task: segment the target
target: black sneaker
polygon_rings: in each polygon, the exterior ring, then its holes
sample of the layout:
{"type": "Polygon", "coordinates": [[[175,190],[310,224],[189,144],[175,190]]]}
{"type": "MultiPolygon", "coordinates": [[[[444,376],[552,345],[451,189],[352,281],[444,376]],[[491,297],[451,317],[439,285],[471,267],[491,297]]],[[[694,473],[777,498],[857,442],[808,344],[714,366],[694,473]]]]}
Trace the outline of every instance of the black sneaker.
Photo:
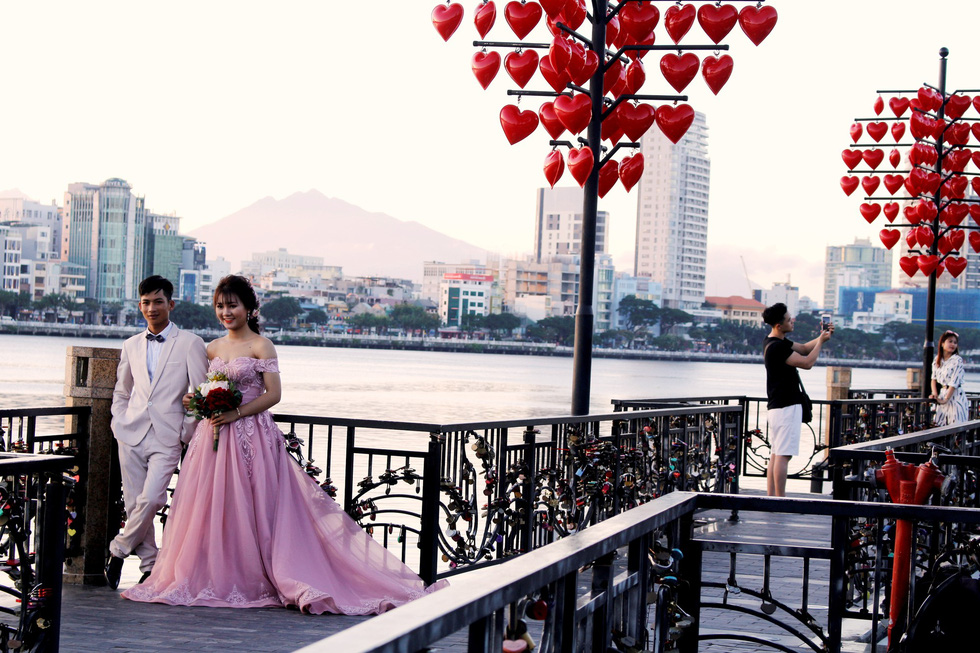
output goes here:
{"type": "Polygon", "coordinates": [[[119,586],[124,559],[111,555],[110,555],[105,568],[105,578],[110,589],[116,590],[119,586]]]}

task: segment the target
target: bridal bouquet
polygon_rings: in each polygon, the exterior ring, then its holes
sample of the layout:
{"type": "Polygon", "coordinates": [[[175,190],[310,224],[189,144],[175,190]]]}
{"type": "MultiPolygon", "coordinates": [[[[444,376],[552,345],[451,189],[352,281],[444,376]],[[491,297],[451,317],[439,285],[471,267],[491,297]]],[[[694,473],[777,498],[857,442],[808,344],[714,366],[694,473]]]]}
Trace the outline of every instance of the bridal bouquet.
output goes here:
{"type": "MultiPolygon", "coordinates": [[[[206,381],[196,388],[193,397],[189,403],[190,414],[199,420],[207,419],[224,412],[236,409],[242,402],[242,396],[232,380],[225,374],[221,372],[209,372],[206,381]]],[[[217,451],[219,435],[219,427],[215,425],[213,450],[217,451]]]]}

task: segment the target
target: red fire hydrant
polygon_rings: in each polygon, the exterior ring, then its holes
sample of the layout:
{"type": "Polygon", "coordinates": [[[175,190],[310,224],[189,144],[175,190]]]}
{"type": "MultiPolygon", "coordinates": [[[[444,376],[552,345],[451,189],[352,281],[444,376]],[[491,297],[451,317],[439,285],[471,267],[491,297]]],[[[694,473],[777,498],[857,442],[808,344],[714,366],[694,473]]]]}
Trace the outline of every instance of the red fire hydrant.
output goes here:
{"type": "MultiPolygon", "coordinates": [[[[884,483],[893,502],[911,505],[924,505],[931,493],[941,487],[944,477],[939,469],[931,460],[916,467],[912,464],[899,462],[895,457],[892,449],[887,449],[886,454],[886,462],[876,471],[875,476],[878,483],[884,483]]],[[[902,613],[908,597],[910,581],[913,531],[911,522],[904,519],[897,519],[894,542],[894,550],[888,634],[888,649],[892,649],[892,636],[893,628],[903,617],[902,613]]]]}

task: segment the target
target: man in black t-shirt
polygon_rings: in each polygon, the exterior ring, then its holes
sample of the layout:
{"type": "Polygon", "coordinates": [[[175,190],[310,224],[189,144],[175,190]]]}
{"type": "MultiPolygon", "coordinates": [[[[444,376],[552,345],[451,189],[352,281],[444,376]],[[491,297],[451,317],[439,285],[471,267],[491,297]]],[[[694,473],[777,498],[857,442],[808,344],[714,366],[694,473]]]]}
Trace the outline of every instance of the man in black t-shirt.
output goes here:
{"type": "Polygon", "coordinates": [[[768,419],[771,449],[767,472],[767,495],[772,496],[785,496],[785,491],[788,463],[791,457],[798,454],[802,424],[802,393],[798,369],[811,369],[815,363],[823,343],[831,337],[834,329],[833,323],[822,329],[818,337],[804,344],[791,342],[785,335],[794,330],[795,318],[789,315],[786,304],[777,303],[763,311],[763,321],[773,328],[764,342],[764,360],[767,373],[768,419]]]}

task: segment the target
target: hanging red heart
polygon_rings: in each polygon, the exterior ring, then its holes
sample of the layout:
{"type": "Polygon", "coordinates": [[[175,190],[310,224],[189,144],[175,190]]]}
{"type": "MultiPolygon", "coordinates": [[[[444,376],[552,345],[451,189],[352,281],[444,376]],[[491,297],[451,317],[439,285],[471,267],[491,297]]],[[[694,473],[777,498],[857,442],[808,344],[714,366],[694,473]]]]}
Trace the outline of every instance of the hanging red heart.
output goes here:
{"type": "Polygon", "coordinates": [[[931,275],[937,268],[939,264],[939,260],[937,256],[933,255],[920,255],[917,259],[918,268],[927,277],[931,275]]]}
{"type": "Polygon", "coordinates": [[[945,111],[945,115],[949,118],[954,119],[959,119],[971,105],[972,99],[970,96],[959,94],[953,94],[947,101],[945,111]]]}
{"type": "Polygon", "coordinates": [[[552,139],[558,139],[566,129],[559,119],[555,111],[553,102],[546,102],[540,106],[538,113],[541,123],[552,139]]]}
{"type": "Polygon", "coordinates": [[[920,140],[930,137],[932,134],[933,127],[931,119],[919,112],[913,112],[910,117],[910,131],[913,137],[920,140]]]}
{"type": "Polygon", "coordinates": [[[447,5],[437,5],[433,10],[431,14],[431,20],[435,28],[442,38],[447,41],[459,26],[463,18],[464,10],[461,4],[456,3],[452,3],[447,5]]]}
{"type": "Polygon", "coordinates": [[[931,227],[925,225],[921,225],[915,229],[917,244],[925,248],[930,248],[934,240],[934,235],[931,227]]]}
{"type": "Polygon", "coordinates": [[[917,207],[913,205],[904,206],[903,213],[910,224],[916,225],[920,223],[921,219],[918,214],[917,207]]]}
{"type": "Polygon", "coordinates": [[[603,78],[603,95],[610,94],[614,86],[618,83],[623,72],[622,64],[619,58],[617,58],[610,61],[607,66],[603,78]]]}
{"type": "Polygon", "coordinates": [[[739,12],[738,21],[743,31],[750,40],[757,46],[770,34],[777,21],[777,11],[771,6],[756,7],[748,5],[739,12]]]}
{"type": "Polygon", "coordinates": [[[909,99],[902,97],[891,97],[888,103],[890,108],[895,116],[896,117],[901,117],[909,108],[909,99]]]}
{"type": "Polygon", "coordinates": [[[867,195],[872,195],[879,186],[881,181],[880,178],[873,176],[864,176],[861,180],[861,185],[867,195]]]}
{"type": "Polygon", "coordinates": [[[566,0],[539,0],[540,5],[547,16],[551,18],[558,16],[566,4],[566,0]]]}
{"type": "Polygon", "coordinates": [[[863,127],[861,123],[855,122],[850,126],[849,131],[852,143],[857,143],[863,133],[863,127]]]}
{"type": "Polygon", "coordinates": [[[478,5],[474,12],[474,23],[481,38],[485,37],[495,23],[496,13],[495,3],[491,0],[478,5]]]}
{"type": "Polygon", "coordinates": [[[717,45],[725,38],[735,25],[738,20],[738,10],[731,4],[717,6],[704,3],[698,10],[697,15],[698,21],[707,36],[717,45]]]}
{"type": "Polygon", "coordinates": [[[974,252],[980,253],[980,232],[973,231],[968,235],[970,245],[974,252]]]}
{"type": "Polygon", "coordinates": [[[840,181],[841,187],[846,195],[849,196],[856,190],[860,183],[859,178],[854,176],[843,176],[840,181]]]}
{"type": "Polygon", "coordinates": [[[542,13],[542,7],[536,2],[520,2],[517,0],[513,0],[506,5],[504,15],[506,21],[520,41],[531,32],[541,19],[542,13]]]}
{"type": "MultiPolygon", "coordinates": [[[[665,54],[661,59],[660,66],[662,74],[668,83],[678,92],[682,92],[694,78],[699,70],[700,64],[699,58],[695,54],[688,52],[681,55],[670,53],[665,54]]],[[[684,5],[688,7],[693,9],[693,5],[684,5]]]]}
{"type": "Polygon", "coordinates": [[[980,177],[975,177],[971,180],[970,184],[976,194],[980,195],[980,177]]]}
{"type": "Polygon", "coordinates": [[[954,249],[947,234],[939,239],[937,246],[937,250],[943,255],[947,255],[954,249]]]}
{"type": "Polygon", "coordinates": [[[899,213],[899,204],[896,202],[889,202],[884,205],[882,210],[885,217],[889,223],[893,222],[899,213]]]}
{"type": "Polygon", "coordinates": [[[873,109],[876,115],[880,115],[883,111],[884,105],[883,99],[879,96],[875,101],[873,105],[873,109]]]}
{"type": "Polygon", "coordinates": [[[670,105],[663,105],[658,108],[656,114],[656,123],[669,140],[676,144],[684,135],[690,127],[694,120],[695,114],[694,110],[687,104],[681,104],[675,107],[670,105]]]}
{"type": "Polygon", "coordinates": [[[937,279],[941,277],[945,270],[945,263],[941,260],[937,265],[935,274],[937,279]]]}
{"type": "Polygon", "coordinates": [[[533,50],[526,50],[522,52],[512,52],[507,54],[504,58],[504,67],[512,79],[520,88],[524,88],[531,78],[537,69],[539,60],[538,54],[533,50]]]}
{"type": "Polygon", "coordinates": [[[943,223],[950,227],[955,227],[959,226],[968,214],[970,210],[966,204],[956,203],[952,203],[940,212],[940,218],[943,223]]]}
{"type": "Polygon", "coordinates": [[[928,111],[937,111],[942,105],[942,97],[936,90],[923,86],[918,90],[917,97],[922,108],[928,111]]]}
{"type": "Polygon", "coordinates": [[[942,184],[941,193],[944,198],[961,199],[965,197],[968,185],[968,181],[966,177],[957,175],[949,179],[942,184]]]}
{"type": "Polygon", "coordinates": [[[499,53],[492,51],[490,52],[477,52],[472,56],[471,68],[477,80],[485,90],[495,77],[500,68],[501,60],[499,53]]]}
{"type": "Polygon", "coordinates": [[[657,118],[657,110],[652,106],[648,104],[642,103],[635,105],[628,103],[622,103],[619,108],[619,115],[620,125],[628,138],[632,141],[639,141],[643,134],[647,131],[657,118]]]}
{"type": "Polygon", "coordinates": [[[515,105],[506,105],[501,111],[499,115],[501,126],[509,143],[513,145],[530,135],[537,127],[539,120],[537,115],[533,110],[522,111],[515,105]]]}
{"type": "Polygon", "coordinates": [[[904,186],[908,193],[910,197],[915,197],[919,195],[923,190],[918,186],[918,183],[915,178],[910,176],[905,179],[904,186]]]}
{"type": "Polygon", "coordinates": [[[613,47],[616,42],[617,44],[621,31],[618,15],[608,19],[606,27],[606,43],[607,47],[613,47]]]}
{"type": "Polygon", "coordinates": [[[610,112],[602,119],[601,132],[601,139],[606,140],[611,140],[611,136],[619,131],[620,135],[622,133],[620,129],[619,108],[624,105],[620,105],[610,112]]]}
{"type": "Polygon", "coordinates": [[[930,225],[937,216],[937,209],[935,204],[929,200],[920,200],[916,205],[916,212],[920,219],[930,225]]]}
{"type": "Polygon", "coordinates": [[[971,157],[973,163],[976,168],[980,169],[980,151],[975,151],[977,152],[973,152],[971,157]]]}
{"type": "Polygon", "coordinates": [[[626,74],[626,67],[621,67],[619,76],[610,90],[610,92],[614,97],[618,97],[629,92],[626,74]]]}
{"type": "Polygon", "coordinates": [[[733,70],[733,60],[729,55],[725,54],[717,58],[710,55],[704,58],[702,66],[702,75],[710,90],[716,95],[727,82],[731,75],[733,70]]]}
{"type": "Polygon", "coordinates": [[[910,277],[914,276],[917,271],[918,271],[917,256],[906,256],[900,258],[899,261],[900,266],[905,273],[910,277]]]}
{"type": "Polygon", "coordinates": [[[909,230],[906,234],[905,240],[909,249],[916,249],[918,245],[917,238],[917,229],[914,228],[909,230]]]}
{"type": "Polygon", "coordinates": [[[603,198],[612,188],[618,179],[619,163],[611,159],[600,168],[598,180],[598,197],[603,198]]]}
{"type": "Polygon", "coordinates": [[[546,155],[543,168],[545,176],[552,189],[564,173],[565,165],[564,159],[561,153],[556,149],[550,152],[546,155]]]}
{"type": "Polygon", "coordinates": [[[621,28],[638,40],[642,39],[655,29],[660,17],[659,9],[651,2],[641,3],[634,2],[624,5],[619,13],[621,28]]]}
{"type": "Polygon", "coordinates": [[[855,169],[862,160],[863,156],[860,150],[845,149],[842,153],[842,158],[849,171],[855,169]]]}
{"type": "Polygon", "coordinates": [[[923,188],[933,195],[938,191],[942,181],[942,177],[939,173],[933,172],[929,172],[925,177],[925,181],[923,185],[923,188]]]}
{"type": "Polygon", "coordinates": [[[580,93],[571,97],[567,95],[559,95],[554,102],[554,108],[558,118],[568,131],[572,134],[578,134],[588,127],[592,114],[592,103],[589,94],[580,93]]]}
{"type": "Polygon", "coordinates": [[[565,24],[571,29],[576,30],[580,27],[586,18],[587,12],[587,8],[584,0],[567,0],[559,16],[559,20],[565,24]]]}
{"type": "Polygon", "coordinates": [[[980,205],[974,204],[969,204],[969,213],[974,222],[980,227],[980,205]]]}
{"type": "Polygon", "coordinates": [[[691,28],[696,17],[696,11],[693,5],[690,4],[686,5],[673,5],[665,10],[664,21],[664,25],[667,32],[674,43],[678,44],[691,28]]]}
{"type": "Polygon", "coordinates": [[[883,182],[885,187],[892,196],[904,185],[905,177],[901,175],[886,174],[883,178],[883,182]]]}
{"type": "Polygon", "coordinates": [[[980,95],[973,97],[973,105],[975,110],[979,113],[980,113],[980,95]]]}
{"type": "Polygon", "coordinates": [[[904,135],[906,130],[906,126],[904,122],[897,122],[891,125],[891,133],[893,138],[896,143],[900,141],[904,135]]]}
{"type": "Polygon", "coordinates": [[[562,92],[570,81],[570,77],[566,71],[556,71],[552,65],[549,57],[542,57],[539,63],[539,69],[543,78],[553,88],[555,92],[562,92]]]}
{"type": "Polygon", "coordinates": [[[965,242],[965,231],[957,229],[949,232],[947,235],[953,250],[960,251],[965,242]]]}
{"type": "Polygon", "coordinates": [[[566,71],[574,83],[578,84],[578,80],[582,74],[585,63],[586,51],[584,45],[573,40],[570,44],[570,56],[569,61],[566,67],[566,71]]]}
{"type": "Polygon", "coordinates": [[[549,58],[553,68],[557,71],[565,71],[572,56],[572,49],[568,39],[559,36],[554,38],[551,46],[549,49],[549,58]]]}
{"type": "Polygon", "coordinates": [[[579,73],[572,81],[577,85],[582,86],[590,80],[598,68],[599,61],[598,56],[593,50],[586,50],[584,56],[583,64],[579,73]]]}
{"type": "Polygon", "coordinates": [[[879,234],[880,239],[887,249],[891,249],[900,239],[901,235],[898,229],[882,229],[879,234]]]}
{"type": "Polygon", "coordinates": [[[937,154],[935,148],[924,143],[916,143],[909,149],[909,161],[913,166],[926,165],[933,165],[937,158],[937,154]]]}
{"type": "Polygon", "coordinates": [[[949,257],[944,262],[947,270],[954,278],[959,276],[964,271],[967,266],[967,259],[964,257],[949,257]]]}
{"type": "MultiPolygon", "coordinates": [[[[650,46],[654,45],[656,36],[654,31],[651,31],[645,38],[637,39],[631,35],[627,35],[623,42],[623,46],[650,46]]],[[[626,50],[626,56],[633,60],[641,59],[647,55],[650,50],[642,49],[636,50],[626,50]]]]}
{"type": "Polygon", "coordinates": [[[901,152],[897,149],[893,149],[889,155],[889,163],[893,168],[897,168],[901,160],[901,152]]]}
{"type": "Polygon", "coordinates": [[[862,216],[868,223],[872,223],[880,213],[881,209],[881,205],[874,203],[862,203],[859,208],[862,216]]]}
{"type": "Polygon", "coordinates": [[[574,179],[583,187],[593,168],[594,164],[594,156],[592,151],[587,145],[580,148],[570,150],[568,156],[568,168],[574,179]]]}
{"type": "Polygon", "coordinates": [[[559,17],[554,19],[546,16],[546,25],[548,30],[553,37],[562,37],[566,35],[563,32],[557,25],[557,21],[561,20],[560,14],[559,17]]]}
{"type": "Polygon", "coordinates": [[[881,138],[888,132],[888,125],[883,122],[870,122],[867,126],[867,134],[876,142],[880,142],[881,138]]]}
{"type": "Polygon", "coordinates": [[[611,144],[616,145],[625,135],[624,131],[622,130],[621,126],[617,126],[616,129],[611,132],[607,138],[611,144]]]}
{"type": "Polygon", "coordinates": [[[962,149],[948,152],[943,162],[943,169],[946,171],[959,172],[963,172],[966,166],[970,161],[971,155],[969,150],[962,149]]]}
{"type": "Polygon", "coordinates": [[[620,162],[619,169],[619,176],[624,189],[628,192],[637,184],[642,176],[644,165],[644,158],[642,154],[638,152],[631,157],[626,157],[620,162]]]}
{"type": "MultiPolygon", "coordinates": [[[[943,135],[944,140],[952,145],[966,145],[969,141],[971,128],[968,123],[956,123],[948,127],[943,135]]],[[[980,126],[977,130],[980,131],[980,126]]]]}
{"type": "Polygon", "coordinates": [[[884,151],[876,149],[862,151],[862,157],[865,163],[874,170],[878,167],[884,158],[884,151]]]}
{"type": "Polygon", "coordinates": [[[980,142],[980,123],[974,123],[971,129],[973,135],[976,140],[980,142]]]}
{"type": "Polygon", "coordinates": [[[626,79],[630,94],[636,94],[642,87],[646,79],[646,74],[642,61],[636,60],[629,65],[626,70],[626,79]]]}

